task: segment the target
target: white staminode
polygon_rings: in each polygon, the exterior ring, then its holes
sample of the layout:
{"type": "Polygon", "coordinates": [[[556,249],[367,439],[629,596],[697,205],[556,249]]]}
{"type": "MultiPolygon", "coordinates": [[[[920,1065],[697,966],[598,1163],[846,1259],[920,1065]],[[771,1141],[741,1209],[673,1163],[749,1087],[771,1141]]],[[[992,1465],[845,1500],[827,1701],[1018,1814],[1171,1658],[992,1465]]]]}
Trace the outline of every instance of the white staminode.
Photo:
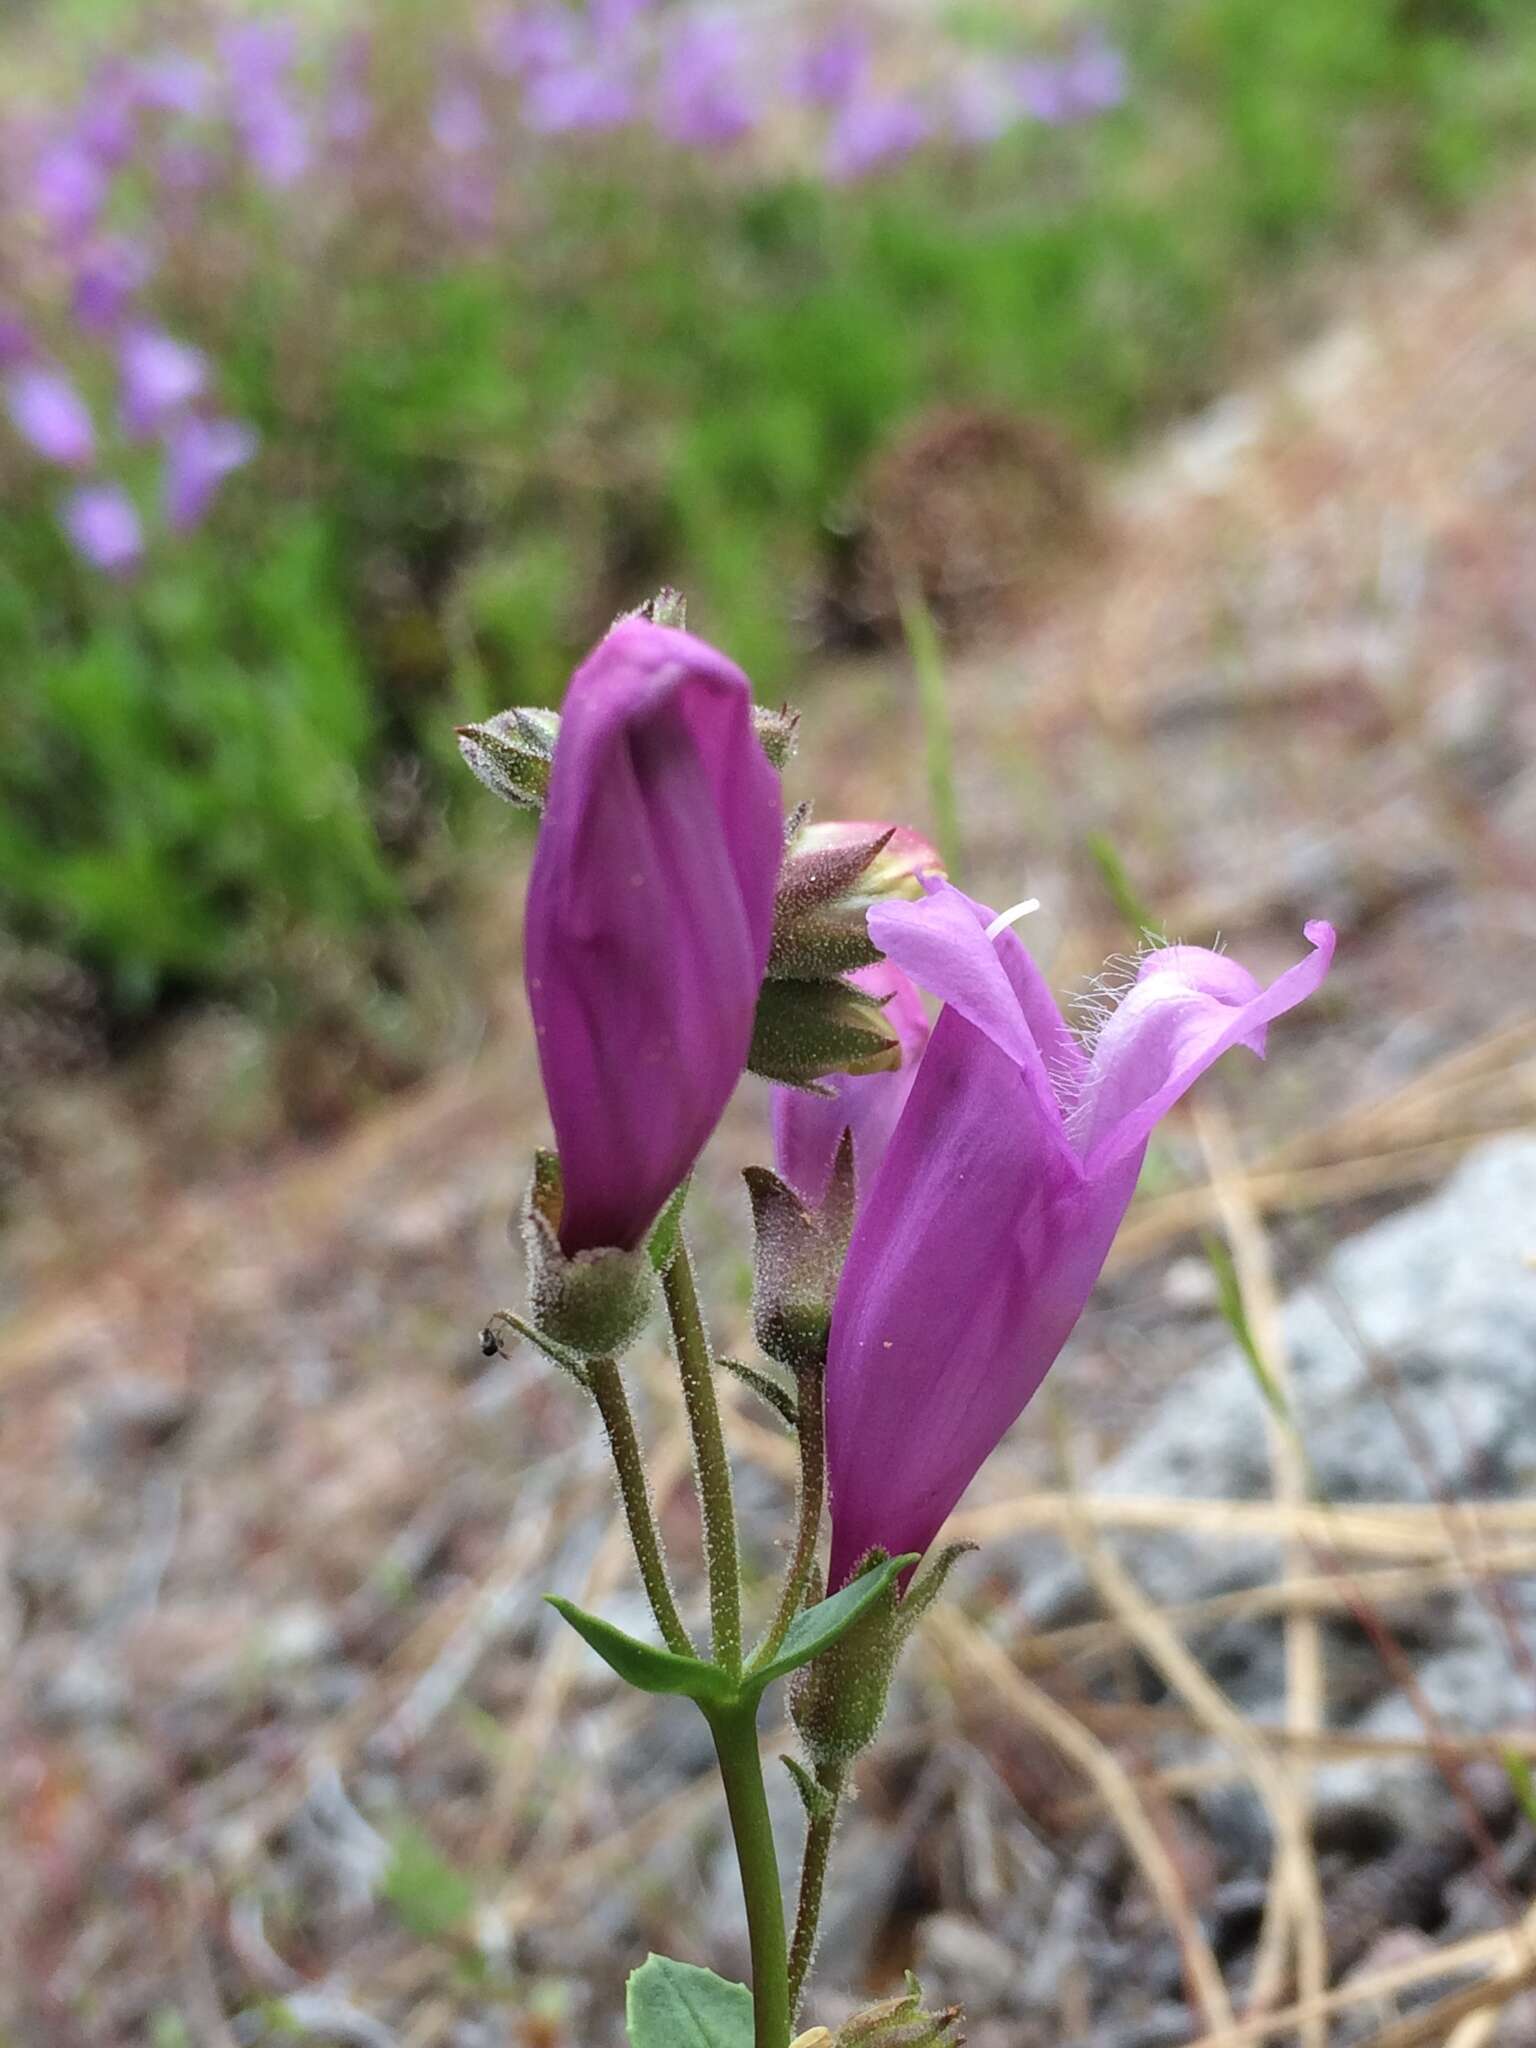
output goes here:
{"type": "Polygon", "coordinates": [[[1004,931],[1026,916],[1038,911],[1041,906],[1038,898],[1031,898],[1022,901],[994,918],[986,929],[985,935],[988,940],[994,940],[1004,931]]]}

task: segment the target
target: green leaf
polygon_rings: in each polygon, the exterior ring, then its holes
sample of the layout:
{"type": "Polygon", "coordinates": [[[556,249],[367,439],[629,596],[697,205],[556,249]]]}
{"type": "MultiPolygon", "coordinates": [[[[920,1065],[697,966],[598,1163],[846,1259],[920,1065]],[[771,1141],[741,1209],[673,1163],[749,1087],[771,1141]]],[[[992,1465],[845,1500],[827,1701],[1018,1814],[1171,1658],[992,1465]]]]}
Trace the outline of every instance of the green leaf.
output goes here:
{"type": "Polygon", "coordinates": [[[807,1663],[837,1641],[883,1595],[897,1574],[918,1563],[919,1553],[912,1553],[882,1562],[847,1585],[836,1594],[797,1615],[772,1659],[747,1673],[748,1682],[758,1690],[807,1663]]]}
{"type": "Polygon", "coordinates": [[[682,1695],[704,1704],[733,1702],[737,1692],[730,1678],[718,1667],[699,1659],[683,1657],[666,1648],[642,1641],[557,1595],[545,1595],[548,1602],[622,1679],[636,1688],[654,1694],[682,1695]]]}
{"type": "Polygon", "coordinates": [[[628,1979],[626,2017],[631,2048],[752,2048],[754,2037],[753,1999],[745,1986],[720,1979],[711,1972],[652,1954],[628,1979]]]}
{"type": "Polygon", "coordinates": [[[1501,1753],[1507,1779],[1526,1818],[1536,1824],[1536,1783],[1529,1760],[1517,1751],[1508,1748],[1501,1753]]]}
{"type": "Polygon", "coordinates": [[[1260,1349],[1249,1320],[1234,1260],[1226,1243],[1212,1233],[1202,1233],[1203,1248],[1217,1284],[1220,1311],[1231,1331],[1267,1405],[1280,1422],[1289,1423],[1291,1419],[1285,1399],[1260,1349]]]}

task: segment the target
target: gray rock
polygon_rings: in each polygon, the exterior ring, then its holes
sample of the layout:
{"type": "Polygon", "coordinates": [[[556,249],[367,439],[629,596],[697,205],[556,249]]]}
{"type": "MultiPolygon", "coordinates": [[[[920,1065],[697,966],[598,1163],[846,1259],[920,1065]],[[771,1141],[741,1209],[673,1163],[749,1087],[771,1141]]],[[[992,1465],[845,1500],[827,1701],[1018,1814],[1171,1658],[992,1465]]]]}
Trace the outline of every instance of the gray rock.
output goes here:
{"type": "MultiPolygon", "coordinates": [[[[1282,1312],[1296,1414],[1320,1498],[1336,1503],[1529,1496],[1536,1482],[1536,1138],[1491,1142],[1467,1159],[1436,1195],[1346,1241],[1282,1312]]],[[[1131,1446],[1096,1475],[1092,1490],[1103,1495],[1251,1499],[1270,1493],[1264,1404],[1247,1362],[1231,1347],[1179,1382],[1131,1446]]],[[[1528,1719],[1536,1700],[1506,1624],[1471,1590],[1427,1601],[1392,1626],[1412,1656],[1422,1697],[1452,1727],[1486,1730],[1528,1719]]],[[[1139,1582],[1162,1605],[1187,1602],[1270,1579],[1280,1560],[1271,1542],[1151,1532],[1122,1547],[1139,1582]]],[[[1397,1690],[1364,1630],[1343,1618],[1326,1623],[1334,1720],[1375,1734],[1424,1735],[1420,1711],[1397,1690]]],[[[1278,1624],[1240,1623],[1209,1631],[1192,1645],[1238,1705],[1263,1720],[1281,1711],[1283,1666],[1278,1624]]],[[[1411,1759],[1333,1765],[1317,1775],[1322,1808],[1385,1801],[1398,1827],[1416,1832],[1444,1809],[1435,1771],[1411,1759]]],[[[1036,1627],[1057,1626],[1098,1610],[1081,1568],[1070,1559],[1025,1579],[1024,1606],[1036,1627]]],[[[1505,1589],[1523,1621],[1536,1615],[1536,1585],[1516,1582],[1505,1589]]]]}

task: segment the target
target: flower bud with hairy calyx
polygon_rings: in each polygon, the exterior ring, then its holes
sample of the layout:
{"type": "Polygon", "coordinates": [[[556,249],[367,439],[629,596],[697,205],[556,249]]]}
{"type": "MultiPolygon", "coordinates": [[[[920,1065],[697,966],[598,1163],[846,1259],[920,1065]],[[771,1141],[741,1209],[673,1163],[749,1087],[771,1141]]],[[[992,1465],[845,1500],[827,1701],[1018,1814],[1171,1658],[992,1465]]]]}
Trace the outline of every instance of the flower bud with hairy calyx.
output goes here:
{"type": "Polygon", "coordinates": [[[773,945],[768,964],[769,977],[784,979],[832,978],[875,963],[882,956],[867,931],[867,914],[874,903],[919,894],[919,875],[943,873],[939,854],[930,844],[906,828],[876,823],[800,822],[793,834],[777,882],[773,945]]]}
{"type": "Polygon", "coordinates": [[[478,780],[493,793],[517,807],[541,814],[547,794],[559,719],[557,712],[539,707],[515,707],[499,713],[486,721],[455,728],[461,755],[478,780]]]}
{"type": "Polygon", "coordinates": [[[559,1244],[562,1186],[558,1159],[543,1149],[536,1154],[535,1171],[526,1193],[521,1221],[528,1266],[530,1318],[538,1330],[573,1352],[590,1359],[618,1355],[638,1338],[649,1317],[653,1303],[654,1269],[647,1249],[602,1248],[565,1255],[559,1244]]]}
{"type": "Polygon", "coordinates": [[[823,1203],[813,1209],[777,1174],[760,1166],[744,1171],[753,1210],[756,1244],[753,1314],[756,1339],[766,1356],[797,1373],[825,1366],[832,1305],[854,1217],[854,1166],[851,1133],[844,1133],[823,1203]]]}
{"type": "Polygon", "coordinates": [[[883,1015],[883,1003],[838,980],[769,980],[762,985],[757,1005],[748,1069],[764,1078],[787,1085],[813,1088],[820,1079],[834,1073],[869,1074],[900,1065],[901,1041],[883,1015]]]}

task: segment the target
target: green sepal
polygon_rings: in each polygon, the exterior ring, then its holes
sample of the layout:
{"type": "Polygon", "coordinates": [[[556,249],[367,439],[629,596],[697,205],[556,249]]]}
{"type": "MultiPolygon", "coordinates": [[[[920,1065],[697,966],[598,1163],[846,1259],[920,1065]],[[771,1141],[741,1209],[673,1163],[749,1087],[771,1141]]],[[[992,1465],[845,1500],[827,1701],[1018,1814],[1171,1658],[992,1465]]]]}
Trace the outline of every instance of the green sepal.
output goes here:
{"type": "Polygon", "coordinates": [[[629,1684],[647,1693],[689,1697],[704,1706],[735,1704],[738,1692],[731,1678],[716,1665],[694,1658],[685,1657],[661,1646],[646,1643],[557,1595],[544,1595],[546,1600],[614,1671],[629,1684]]]}
{"type": "Polygon", "coordinates": [[[754,1998],[745,1986],[723,1980],[707,1970],[652,1954],[629,1976],[626,1998],[626,2023],[631,2048],[754,2048],[754,1998]]]}
{"type": "Polygon", "coordinates": [[[498,1310],[491,1317],[481,1334],[481,1347],[487,1357],[503,1352],[500,1336],[500,1326],[505,1325],[536,1348],[552,1363],[571,1376],[585,1389],[591,1391],[585,1360],[578,1354],[547,1335],[523,1317],[512,1311],[498,1310]]]}
{"type": "Polygon", "coordinates": [[[780,1759],[790,1774],[800,1798],[808,1822],[815,1822],[829,1817],[836,1809],[837,1802],[833,1793],[824,1786],[794,1757],[784,1754],[780,1759]]]}
{"type": "Polygon", "coordinates": [[[776,1653],[766,1664],[749,1669],[745,1681],[759,1691],[775,1679],[786,1676],[825,1651],[843,1637],[884,1594],[899,1573],[918,1563],[919,1552],[884,1560],[842,1588],[839,1592],[796,1615],[776,1653]]]}

